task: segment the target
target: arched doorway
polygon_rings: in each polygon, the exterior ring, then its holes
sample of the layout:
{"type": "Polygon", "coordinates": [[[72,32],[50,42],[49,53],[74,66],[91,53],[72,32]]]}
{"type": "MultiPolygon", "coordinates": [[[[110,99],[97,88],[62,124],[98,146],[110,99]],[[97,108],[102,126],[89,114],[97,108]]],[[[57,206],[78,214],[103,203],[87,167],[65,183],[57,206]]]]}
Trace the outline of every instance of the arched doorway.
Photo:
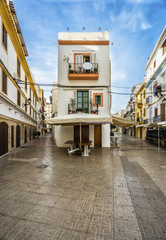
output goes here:
{"type": "Polygon", "coordinates": [[[21,126],[17,125],[16,130],[16,148],[20,146],[20,127],[21,126]]]}
{"type": "Polygon", "coordinates": [[[0,156],[1,156],[8,152],[8,124],[4,122],[1,122],[0,125],[0,156]]]}
{"type": "Polygon", "coordinates": [[[24,136],[24,143],[27,143],[27,127],[25,125],[24,136]]]}

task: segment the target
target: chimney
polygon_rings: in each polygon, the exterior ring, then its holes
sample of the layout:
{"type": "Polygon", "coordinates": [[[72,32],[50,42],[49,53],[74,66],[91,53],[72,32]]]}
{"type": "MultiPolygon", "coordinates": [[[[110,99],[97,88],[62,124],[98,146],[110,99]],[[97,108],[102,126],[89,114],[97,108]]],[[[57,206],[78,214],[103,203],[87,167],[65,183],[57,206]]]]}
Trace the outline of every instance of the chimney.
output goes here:
{"type": "Polygon", "coordinates": [[[144,75],[144,84],[146,81],[146,75],[144,75]]]}

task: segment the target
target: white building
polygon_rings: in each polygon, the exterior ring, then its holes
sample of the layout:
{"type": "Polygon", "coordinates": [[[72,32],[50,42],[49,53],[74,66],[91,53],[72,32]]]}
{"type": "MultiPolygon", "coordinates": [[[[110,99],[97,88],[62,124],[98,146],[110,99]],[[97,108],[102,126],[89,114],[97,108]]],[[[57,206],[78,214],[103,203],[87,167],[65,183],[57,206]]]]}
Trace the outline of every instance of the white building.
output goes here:
{"type": "MultiPolygon", "coordinates": [[[[111,101],[110,93],[111,79],[111,65],[109,59],[109,32],[105,31],[106,32],[97,32],[89,33],[85,32],[81,33],[59,33],[58,38],[58,93],[57,116],[64,116],[64,115],[78,112],[82,112],[90,114],[97,114],[102,116],[106,116],[110,115],[111,101]]],[[[110,124],[103,125],[97,125],[83,126],[82,129],[84,137],[84,140],[92,140],[92,146],[110,147],[110,124]]],[[[70,139],[76,139],[79,131],[78,126],[53,126],[53,136],[58,147],[65,147],[64,142],[70,139]]]]}
{"type": "MultiPolygon", "coordinates": [[[[45,98],[45,109],[43,110],[45,110],[44,114],[45,118],[45,122],[46,121],[51,118],[53,117],[52,104],[52,95],[50,98],[50,102],[47,102],[45,98]]],[[[46,132],[50,132],[51,128],[52,127],[48,124],[45,124],[45,130],[46,132]]]]}
{"type": "Polygon", "coordinates": [[[166,25],[148,61],[145,69],[147,73],[147,80],[146,91],[147,95],[146,100],[146,108],[147,118],[146,123],[160,123],[166,121],[166,25]]]}
{"type": "Polygon", "coordinates": [[[0,110],[0,156],[6,153],[12,149],[21,145],[32,139],[34,131],[36,131],[37,126],[38,112],[37,104],[38,98],[38,94],[36,90],[36,86],[34,84],[34,80],[26,60],[28,54],[18,21],[14,7],[13,3],[10,0],[9,4],[6,0],[0,0],[0,30],[1,34],[0,49],[0,110]]]}

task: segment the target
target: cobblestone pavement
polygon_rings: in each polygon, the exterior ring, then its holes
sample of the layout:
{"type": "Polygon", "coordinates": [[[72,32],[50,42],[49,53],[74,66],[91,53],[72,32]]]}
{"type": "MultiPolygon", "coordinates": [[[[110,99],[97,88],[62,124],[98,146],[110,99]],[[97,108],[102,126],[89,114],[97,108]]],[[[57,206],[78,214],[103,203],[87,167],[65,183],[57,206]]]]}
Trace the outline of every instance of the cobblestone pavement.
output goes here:
{"type": "Polygon", "coordinates": [[[56,148],[51,139],[51,134],[46,136],[33,140],[22,147],[11,152],[11,153],[0,159],[0,239],[41,240],[48,240],[52,239],[63,240],[111,240],[166,239],[166,152],[146,143],[142,140],[138,140],[134,138],[123,137],[119,147],[115,148],[95,149],[91,151],[90,157],[83,157],[76,155],[69,157],[66,149],[56,148]]]}

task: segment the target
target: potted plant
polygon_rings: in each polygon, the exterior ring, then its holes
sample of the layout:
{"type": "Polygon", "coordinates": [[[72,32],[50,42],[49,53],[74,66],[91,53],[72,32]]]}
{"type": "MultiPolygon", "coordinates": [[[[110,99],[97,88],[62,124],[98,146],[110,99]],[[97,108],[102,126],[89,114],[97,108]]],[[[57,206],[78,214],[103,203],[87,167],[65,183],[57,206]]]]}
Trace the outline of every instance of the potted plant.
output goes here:
{"type": "Polygon", "coordinates": [[[70,69],[69,68],[69,73],[73,73],[74,71],[70,69]]]}
{"type": "Polygon", "coordinates": [[[75,106],[76,102],[74,98],[70,98],[70,104],[72,111],[72,113],[75,113],[75,106]]]}
{"type": "Polygon", "coordinates": [[[93,108],[93,99],[91,97],[89,100],[90,109],[91,113],[94,113],[93,108]]]}
{"type": "Polygon", "coordinates": [[[98,68],[94,68],[94,73],[98,73],[98,68]]]}

